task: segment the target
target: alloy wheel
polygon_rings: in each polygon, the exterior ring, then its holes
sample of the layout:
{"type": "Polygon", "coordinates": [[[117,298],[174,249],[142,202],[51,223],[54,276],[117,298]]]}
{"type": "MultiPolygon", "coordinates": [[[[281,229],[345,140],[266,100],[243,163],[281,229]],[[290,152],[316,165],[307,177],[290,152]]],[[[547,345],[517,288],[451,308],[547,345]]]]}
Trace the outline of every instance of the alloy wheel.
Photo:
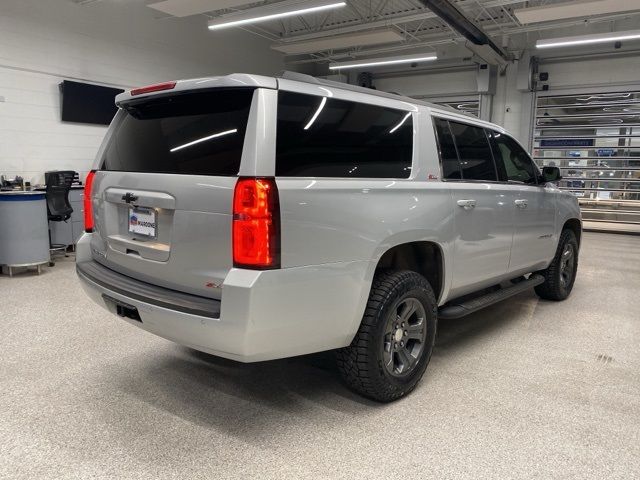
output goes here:
{"type": "Polygon", "coordinates": [[[575,252],[574,247],[571,243],[567,243],[563,251],[560,261],[560,281],[563,288],[567,288],[570,284],[574,273],[575,257],[575,252]]]}
{"type": "Polygon", "coordinates": [[[383,361],[387,372],[394,377],[403,377],[409,374],[418,363],[424,350],[427,335],[426,312],[421,302],[413,297],[406,297],[400,301],[390,314],[385,327],[383,350],[383,361]]]}

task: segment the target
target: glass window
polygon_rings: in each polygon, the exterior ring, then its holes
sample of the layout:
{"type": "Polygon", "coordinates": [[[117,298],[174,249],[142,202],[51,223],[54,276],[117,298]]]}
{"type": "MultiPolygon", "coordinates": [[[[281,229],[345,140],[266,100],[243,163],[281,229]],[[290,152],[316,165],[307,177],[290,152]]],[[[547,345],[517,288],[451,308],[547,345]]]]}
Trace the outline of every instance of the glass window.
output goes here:
{"type": "Polygon", "coordinates": [[[444,179],[461,179],[461,172],[457,154],[453,137],[450,130],[448,121],[444,119],[433,118],[436,131],[442,168],[442,174],[444,179]]]}
{"type": "Polygon", "coordinates": [[[499,167],[503,167],[507,180],[521,182],[527,184],[537,184],[538,170],[534,165],[532,160],[518,143],[507,135],[496,132],[492,132],[493,141],[495,146],[494,150],[496,157],[496,161],[499,167]]]}
{"type": "Polygon", "coordinates": [[[153,97],[133,101],[125,106],[126,114],[111,138],[105,153],[103,170],[156,173],[215,175],[238,175],[245,133],[254,89],[219,89],[214,91],[153,97]]]}
{"type": "Polygon", "coordinates": [[[278,97],[276,160],[276,175],[299,177],[408,178],[411,172],[413,145],[413,124],[410,112],[330,98],[280,91],[278,97]]]}
{"type": "Polygon", "coordinates": [[[449,122],[456,144],[462,172],[462,178],[466,180],[473,180],[496,181],[497,177],[491,150],[488,139],[483,128],[478,127],[455,122],[449,122]]]}

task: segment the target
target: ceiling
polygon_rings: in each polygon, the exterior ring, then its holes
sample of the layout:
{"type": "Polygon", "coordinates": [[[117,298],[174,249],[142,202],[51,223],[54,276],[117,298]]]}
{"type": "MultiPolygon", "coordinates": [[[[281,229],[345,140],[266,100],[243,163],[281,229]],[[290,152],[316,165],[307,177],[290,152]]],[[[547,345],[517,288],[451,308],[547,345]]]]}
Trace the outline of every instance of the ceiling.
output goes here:
{"type": "MultiPolygon", "coordinates": [[[[347,5],[341,8],[238,27],[271,41],[271,47],[285,54],[289,63],[320,63],[382,54],[411,53],[454,45],[464,45],[464,39],[418,0],[347,0],[347,5]]],[[[537,38],[544,37],[546,31],[587,25],[600,26],[600,30],[614,29],[613,21],[631,22],[631,27],[640,28],[640,5],[635,5],[636,10],[628,12],[613,11],[594,15],[523,24],[514,11],[534,7],[552,8],[573,3],[566,0],[457,0],[456,4],[471,19],[491,36],[496,44],[513,49],[517,49],[517,38],[524,36],[537,38]]],[[[279,3],[284,0],[255,1],[244,0],[145,0],[145,4],[156,12],[160,18],[198,15],[211,18],[279,3]]],[[[71,0],[81,4],[89,4],[102,0],[71,0]]],[[[210,32],[214,36],[223,37],[225,30],[210,32]]],[[[609,2],[618,2],[621,0],[603,0],[609,2]]],[[[640,3],[628,0],[628,4],[640,3]]]]}

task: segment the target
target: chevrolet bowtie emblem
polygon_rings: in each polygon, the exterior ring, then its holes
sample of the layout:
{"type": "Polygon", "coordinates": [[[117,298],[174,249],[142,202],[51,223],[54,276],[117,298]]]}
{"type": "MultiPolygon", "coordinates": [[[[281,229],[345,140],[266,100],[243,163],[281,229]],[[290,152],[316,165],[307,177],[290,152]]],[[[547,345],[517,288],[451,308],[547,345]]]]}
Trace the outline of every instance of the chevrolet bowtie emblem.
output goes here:
{"type": "Polygon", "coordinates": [[[125,201],[125,203],[129,204],[136,201],[138,198],[138,196],[136,196],[133,194],[129,192],[128,192],[120,198],[125,201]]]}

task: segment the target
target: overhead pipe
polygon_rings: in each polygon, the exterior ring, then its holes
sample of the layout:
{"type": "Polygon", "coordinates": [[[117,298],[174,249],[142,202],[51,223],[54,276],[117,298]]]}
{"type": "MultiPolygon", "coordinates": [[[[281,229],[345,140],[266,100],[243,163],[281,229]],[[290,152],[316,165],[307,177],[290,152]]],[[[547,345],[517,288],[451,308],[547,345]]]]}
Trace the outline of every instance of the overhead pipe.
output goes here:
{"type": "Polygon", "coordinates": [[[511,61],[511,57],[504,49],[500,47],[477,25],[464,14],[458,7],[448,0],[419,0],[423,5],[431,10],[468,41],[467,47],[490,64],[505,64],[511,61]]]}

